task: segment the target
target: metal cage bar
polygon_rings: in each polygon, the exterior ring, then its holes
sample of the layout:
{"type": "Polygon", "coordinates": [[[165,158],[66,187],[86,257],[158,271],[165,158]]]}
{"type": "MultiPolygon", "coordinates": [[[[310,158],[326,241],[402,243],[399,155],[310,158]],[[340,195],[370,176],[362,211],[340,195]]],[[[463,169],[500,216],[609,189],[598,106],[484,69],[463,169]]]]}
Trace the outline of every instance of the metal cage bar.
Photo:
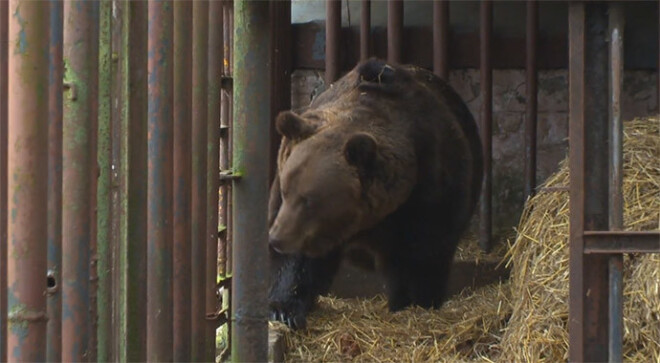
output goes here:
{"type": "Polygon", "coordinates": [[[8,95],[7,160],[7,206],[11,213],[7,221],[7,255],[12,257],[7,260],[8,312],[7,357],[9,361],[42,361],[46,359],[46,297],[44,293],[44,277],[47,267],[47,210],[42,206],[47,196],[47,172],[48,130],[46,122],[48,118],[48,66],[48,38],[49,8],[37,2],[13,0],[9,4],[8,44],[14,45],[8,55],[8,89],[12,90],[8,95]]]}
{"type": "Polygon", "coordinates": [[[537,115],[538,109],[537,105],[538,91],[537,83],[538,79],[537,54],[538,32],[538,4],[537,0],[531,0],[526,2],[526,93],[525,139],[525,158],[524,181],[524,200],[534,195],[536,186],[537,134],[537,115]]]}
{"type": "Polygon", "coordinates": [[[338,79],[340,75],[340,54],[341,32],[341,0],[326,0],[326,29],[325,80],[327,88],[330,84],[338,79]]]}
{"type": "Polygon", "coordinates": [[[433,70],[436,75],[448,81],[449,73],[449,1],[445,0],[434,0],[433,5],[433,70]]]}
{"type": "Polygon", "coordinates": [[[360,37],[360,61],[365,61],[370,57],[371,51],[371,0],[361,0],[361,4],[360,37]]]}
{"type": "Polygon", "coordinates": [[[173,261],[172,257],[173,219],[172,207],[173,157],[173,40],[173,3],[168,1],[148,1],[148,8],[148,99],[148,156],[147,221],[148,225],[147,236],[147,289],[148,293],[147,304],[147,359],[151,361],[168,361],[173,359],[172,303],[173,296],[172,273],[173,261]]]}
{"type": "Polygon", "coordinates": [[[482,0],[480,8],[480,76],[481,82],[480,86],[482,98],[481,121],[480,130],[484,156],[483,159],[484,171],[483,186],[480,203],[480,234],[479,243],[481,248],[486,251],[490,249],[492,244],[492,133],[492,73],[491,48],[493,9],[493,5],[491,1],[487,0],[482,0]]]}
{"type": "MultiPolygon", "coordinates": [[[[7,108],[7,87],[8,81],[7,77],[8,55],[8,1],[2,1],[0,4],[0,241],[8,241],[7,228],[7,213],[8,209],[7,198],[7,166],[8,138],[7,133],[8,129],[7,108]]],[[[0,243],[0,361],[7,361],[7,295],[8,291],[7,280],[7,248],[8,243],[0,243]]]]}
{"type": "Polygon", "coordinates": [[[235,24],[234,31],[236,41],[233,55],[235,95],[233,138],[233,170],[242,178],[233,184],[232,191],[235,209],[242,212],[233,214],[233,230],[235,245],[233,252],[232,303],[232,359],[238,361],[267,361],[268,312],[267,307],[268,273],[267,216],[269,158],[263,158],[269,152],[270,106],[270,51],[269,4],[265,2],[242,0],[234,3],[235,24]]]}
{"type": "Polygon", "coordinates": [[[387,21],[387,58],[388,62],[398,63],[402,62],[403,29],[404,5],[403,0],[388,0],[387,21]]]}
{"type": "Polygon", "coordinates": [[[174,333],[173,340],[174,361],[186,361],[190,359],[191,347],[191,328],[192,310],[190,306],[191,296],[191,272],[192,266],[190,240],[192,231],[190,222],[191,208],[192,144],[192,17],[193,1],[175,1],[174,6],[174,124],[174,215],[173,260],[174,264],[173,277],[173,329],[174,333]]]}

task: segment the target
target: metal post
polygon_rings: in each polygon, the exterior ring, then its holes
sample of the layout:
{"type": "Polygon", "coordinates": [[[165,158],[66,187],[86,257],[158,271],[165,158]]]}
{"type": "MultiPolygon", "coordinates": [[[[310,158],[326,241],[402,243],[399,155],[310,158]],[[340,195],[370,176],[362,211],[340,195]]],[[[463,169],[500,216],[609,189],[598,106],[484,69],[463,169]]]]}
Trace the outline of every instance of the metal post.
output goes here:
{"type": "Polygon", "coordinates": [[[526,103],[525,134],[525,159],[524,196],[525,200],[535,194],[536,180],[537,122],[537,82],[538,78],[537,59],[538,23],[538,4],[537,0],[528,0],[527,5],[526,32],[526,103]]]}
{"type": "Polygon", "coordinates": [[[192,156],[192,237],[191,241],[192,249],[192,290],[191,295],[192,326],[191,330],[192,352],[191,360],[196,361],[204,361],[205,333],[206,329],[205,314],[205,275],[207,220],[207,183],[208,107],[208,36],[209,4],[207,0],[193,1],[193,3],[192,80],[192,133],[193,143],[192,156]]]}
{"type": "Polygon", "coordinates": [[[174,252],[173,257],[174,265],[173,272],[174,284],[173,289],[174,299],[173,303],[174,361],[186,361],[190,359],[191,347],[191,325],[192,311],[190,307],[191,293],[191,255],[190,238],[192,233],[190,216],[191,210],[192,140],[192,16],[193,1],[175,1],[174,6],[174,162],[174,252]]]}
{"type": "Polygon", "coordinates": [[[62,93],[63,71],[63,1],[54,0],[49,2],[50,10],[50,35],[49,112],[49,130],[48,141],[49,147],[48,180],[48,265],[47,285],[48,307],[47,340],[47,361],[62,361],[61,309],[62,307],[61,290],[62,248],[62,130],[62,93]]]}
{"type": "Polygon", "coordinates": [[[484,169],[483,188],[480,203],[480,247],[487,252],[491,247],[492,243],[492,74],[491,51],[492,17],[492,2],[488,0],[481,1],[480,16],[480,68],[482,103],[480,131],[484,153],[484,169]]]}
{"type": "Polygon", "coordinates": [[[173,156],[173,7],[172,1],[148,1],[148,8],[148,111],[148,138],[147,243],[147,361],[169,361],[173,359],[172,301],[173,297],[172,260],[173,218],[172,208],[173,156]]]}
{"type": "MultiPolygon", "coordinates": [[[[215,313],[218,303],[217,292],[218,258],[219,174],[219,148],[221,121],[221,90],[223,59],[223,1],[211,1],[209,5],[208,18],[208,72],[208,105],[207,140],[207,196],[206,213],[207,223],[205,261],[205,307],[206,315],[215,313]]],[[[215,361],[216,355],[215,351],[217,322],[209,318],[206,322],[205,336],[206,340],[204,356],[205,361],[215,361]]]]}
{"type": "MultiPolygon", "coordinates": [[[[7,76],[8,22],[8,1],[2,1],[0,4],[0,241],[7,241],[7,172],[7,147],[8,143],[7,132],[7,127],[8,123],[7,116],[7,85],[8,81],[7,76]]],[[[7,243],[0,243],[0,361],[7,361],[7,268],[7,243]]]]}
{"type": "Polygon", "coordinates": [[[235,245],[233,258],[234,264],[232,287],[232,359],[239,361],[265,361],[267,357],[267,314],[268,262],[267,235],[267,211],[269,165],[267,155],[269,149],[270,79],[270,37],[269,6],[267,2],[240,0],[235,3],[235,35],[236,39],[234,57],[235,72],[234,141],[233,165],[235,172],[243,177],[233,185],[234,206],[239,213],[234,213],[234,237],[235,245]]]}
{"type": "MultiPolygon", "coordinates": [[[[623,126],[621,116],[621,93],[623,84],[624,56],[624,46],[623,41],[625,20],[621,3],[609,3],[609,34],[610,58],[609,87],[610,106],[609,115],[609,173],[609,229],[614,231],[623,229],[623,211],[624,207],[623,194],[623,126]]],[[[609,257],[609,339],[608,350],[610,362],[621,362],[623,358],[622,346],[623,345],[623,254],[614,254],[609,257]]]]}
{"type": "Polygon", "coordinates": [[[570,226],[570,250],[569,265],[570,281],[569,332],[570,336],[569,357],[570,361],[604,361],[608,359],[608,302],[607,298],[608,284],[608,257],[603,255],[584,255],[584,231],[606,230],[608,211],[608,155],[601,151],[606,148],[608,124],[607,44],[606,40],[607,28],[606,6],[601,3],[580,3],[569,3],[569,110],[570,190],[571,215],[570,226]]]}
{"type": "Polygon", "coordinates": [[[92,165],[97,166],[92,143],[97,113],[95,106],[96,81],[95,77],[98,64],[98,54],[94,52],[94,27],[98,25],[98,4],[82,1],[72,1],[65,3],[64,14],[64,29],[65,89],[63,115],[63,182],[62,197],[63,201],[62,224],[62,359],[66,361],[80,361],[88,359],[91,352],[90,337],[92,333],[90,305],[90,252],[93,231],[92,202],[94,192],[92,188],[92,165]]]}
{"type": "Polygon", "coordinates": [[[98,260],[97,271],[98,279],[97,302],[98,325],[97,330],[97,361],[113,361],[111,353],[113,342],[113,338],[111,322],[112,316],[112,284],[111,267],[112,254],[110,241],[111,233],[111,144],[111,98],[112,36],[111,32],[112,12],[112,4],[110,0],[105,0],[100,3],[99,42],[99,75],[98,106],[98,162],[99,168],[97,192],[97,252],[98,260]]]}
{"type": "Polygon", "coordinates": [[[449,1],[445,0],[434,0],[433,5],[433,69],[435,74],[448,81],[449,67],[448,57],[449,31],[449,1]]]}
{"type": "Polygon", "coordinates": [[[11,0],[9,4],[9,12],[8,43],[12,47],[8,54],[8,88],[12,93],[8,95],[7,174],[7,208],[9,212],[7,224],[7,261],[8,315],[7,357],[9,361],[42,361],[46,359],[46,300],[44,284],[47,267],[47,209],[43,207],[47,197],[48,129],[48,93],[49,7],[34,1],[11,0]]]}
{"type": "Polygon", "coordinates": [[[340,74],[340,53],[341,31],[341,0],[326,0],[326,32],[325,77],[326,87],[329,87],[330,84],[338,79],[340,74]]]}
{"type": "Polygon", "coordinates": [[[403,17],[404,11],[403,0],[388,0],[387,23],[387,35],[388,43],[387,51],[388,53],[387,58],[388,62],[399,63],[403,62],[402,61],[401,53],[402,55],[403,33],[403,17]]]}
{"type": "Polygon", "coordinates": [[[371,26],[371,0],[361,0],[361,10],[360,33],[360,61],[364,61],[368,59],[370,55],[370,48],[371,26]]]}

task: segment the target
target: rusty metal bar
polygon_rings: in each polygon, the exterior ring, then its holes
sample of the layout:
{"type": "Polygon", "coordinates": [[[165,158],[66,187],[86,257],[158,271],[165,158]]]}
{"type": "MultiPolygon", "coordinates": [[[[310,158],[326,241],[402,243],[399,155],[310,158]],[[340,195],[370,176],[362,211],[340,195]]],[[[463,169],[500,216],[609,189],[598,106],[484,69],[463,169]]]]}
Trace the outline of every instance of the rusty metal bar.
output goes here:
{"type": "Polygon", "coordinates": [[[326,0],[326,32],[325,77],[325,82],[327,86],[338,79],[340,74],[340,53],[341,31],[341,0],[326,0]]]}
{"type": "Polygon", "coordinates": [[[584,244],[584,250],[586,254],[608,254],[631,253],[660,253],[660,231],[643,231],[639,232],[629,231],[585,231],[583,236],[584,244]]]}
{"type": "Polygon", "coordinates": [[[191,310],[190,306],[191,292],[191,250],[189,241],[192,234],[190,216],[191,210],[192,140],[192,33],[192,1],[175,1],[174,7],[174,114],[174,221],[173,259],[174,263],[173,278],[173,292],[174,296],[173,307],[173,341],[174,361],[186,361],[190,359],[191,347],[191,310]]]}
{"type": "Polygon", "coordinates": [[[47,286],[48,314],[49,319],[47,325],[47,360],[53,362],[62,360],[61,309],[62,229],[62,111],[63,57],[62,53],[63,39],[63,2],[54,0],[49,3],[50,8],[49,81],[49,128],[48,143],[49,147],[48,176],[48,260],[47,286]]]}
{"type": "Polygon", "coordinates": [[[47,190],[48,136],[48,61],[49,39],[48,35],[49,19],[49,7],[34,1],[11,0],[9,4],[8,44],[12,45],[8,56],[8,88],[12,93],[8,95],[7,174],[7,198],[9,214],[7,224],[7,256],[12,257],[7,260],[8,316],[7,357],[9,361],[42,361],[46,359],[47,306],[44,291],[44,278],[47,268],[47,209],[42,206],[47,197],[47,190]]]}
{"type": "MultiPolygon", "coordinates": [[[[7,85],[8,81],[7,77],[8,23],[8,1],[2,1],[0,4],[0,241],[7,241],[7,168],[7,149],[8,143],[7,132],[8,128],[7,109],[7,85]]],[[[7,361],[7,269],[7,247],[8,243],[0,243],[0,361],[7,361]]]]}
{"type": "Polygon", "coordinates": [[[570,123],[569,128],[571,188],[570,195],[571,208],[569,274],[570,282],[569,332],[570,336],[569,357],[570,361],[606,361],[608,357],[608,258],[602,255],[584,255],[583,230],[606,230],[608,226],[608,168],[607,155],[601,151],[606,147],[608,124],[607,106],[609,102],[607,77],[608,73],[607,30],[606,5],[601,3],[569,3],[569,110],[570,123]]]}
{"type": "Polygon", "coordinates": [[[173,297],[172,260],[173,218],[172,207],[173,153],[173,3],[169,1],[148,1],[149,24],[148,29],[148,139],[147,240],[147,361],[169,361],[173,359],[172,301],[173,297]]]}
{"type": "MultiPolygon", "coordinates": [[[[621,116],[621,94],[623,85],[624,51],[623,36],[625,20],[622,5],[618,3],[609,3],[609,51],[610,55],[609,88],[610,107],[609,112],[609,184],[609,230],[621,230],[623,226],[623,212],[624,208],[623,191],[623,126],[621,116]]],[[[619,254],[609,255],[609,325],[608,353],[610,362],[622,362],[623,356],[623,255],[619,254]]],[[[585,252],[589,245],[587,240],[585,252]]]]}
{"type": "MultiPolygon", "coordinates": [[[[207,162],[207,201],[206,210],[207,225],[206,242],[205,302],[205,317],[217,311],[218,299],[216,293],[218,270],[218,252],[219,182],[218,173],[220,169],[219,162],[219,149],[221,122],[221,91],[223,60],[223,1],[211,1],[209,5],[208,20],[209,33],[208,38],[208,83],[207,162]]],[[[206,319],[206,339],[204,361],[215,361],[216,355],[216,330],[218,326],[218,322],[206,319]]]]}
{"type": "Polygon", "coordinates": [[[492,243],[492,78],[491,45],[492,23],[493,15],[492,2],[488,0],[482,0],[480,8],[480,71],[482,103],[481,116],[481,125],[480,130],[484,155],[484,171],[483,186],[480,203],[480,234],[479,243],[481,248],[486,251],[490,250],[492,243]]]}
{"type": "Polygon", "coordinates": [[[191,240],[192,272],[191,310],[193,315],[191,333],[191,361],[204,361],[205,333],[206,326],[205,317],[205,275],[207,219],[207,177],[208,113],[208,43],[209,1],[193,1],[193,6],[192,77],[192,135],[193,141],[192,160],[192,236],[191,240]]]}
{"type": "Polygon", "coordinates": [[[388,0],[387,23],[387,58],[388,62],[401,63],[402,61],[403,29],[403,23],[404,11],[403,0],[388,0]]]}
{"type": "Polygon", "coordinates": [[[371,0],[361,0],[361,10],[360,33],[360,61],[364,61],[368,59],[370,55],[371,22],[371,0]]]}
{"type": "Polygon", "coordinates": [[[92,168],[96,166],[96,156],[94,152],[93,140],[97,121],[97,110],[96,106],[98,55],[94,37],[98,23],[98,4],[82,1],[65,2],[64,11],[63,55],[65,60],[65,90],[63,112],[63,177],[62,198],[63,202],[62,225],[62,359],[66,361],[81,361],[87,359],[91,353],[90,338],[92,334],[90,303],[90,253],[94,223],[92,205],[95,194],[92,183],[92,168]]]}
{"type": "Polygon", "coordinates": [[[537,0],[528,0],[526,6],[527,6],[526,27],[526,106],[525,129],[525,155],[524,198],[525,200],[535,193],[536,183],[537,130],[537,113],[538,109],[537,104],[538,91],[537,84],[538,79],[537,56],[538,30],[538,4],[537,0]]]}
{"type": "Polygon", "coordinates": [[[234,267],[232,281],[232,359],[238,361],[267,361],[268,319],[267,301],[268,277],[267,215],[269,160],[263,157],[269,152],[270,132],[270,49],[269,4],[265,2],[239,0],[234,3],[235,19],[234,77],[235,93],[233,139],[234,145],[233,164],[235,172],[243,177],[233,184],[234,207],[241,213],[234,213],[233,235],[236,243],[233,253],[234,267]]]}
{"type": "Polygon", "coordinates": [[[434,0],[433,5],[433,70],[435,74],[448,81],[449,69],[449,54],[448,50],[449,42],[449,0],[434,0]]]}

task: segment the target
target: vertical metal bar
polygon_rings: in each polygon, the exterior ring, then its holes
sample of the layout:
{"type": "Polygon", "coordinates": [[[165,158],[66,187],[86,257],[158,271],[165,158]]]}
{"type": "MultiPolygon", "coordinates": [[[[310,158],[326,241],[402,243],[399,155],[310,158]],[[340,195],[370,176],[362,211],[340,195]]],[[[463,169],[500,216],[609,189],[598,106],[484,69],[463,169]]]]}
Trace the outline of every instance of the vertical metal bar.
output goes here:
{"type": "Polygon", "coordinates": [[[488,251],[491,247],[492,243],[491,239],[492,229],[492,74],[491,51],[492,17],[492,2],[488,0],[482,0],[480,10],[480,71],[482,100],[481,119],[481,125],[480,130],[484,153],[484,171],[483,186],[480,203],[480,238],[479,242],[482,249],[488,251]]]}
{"type": "Polygon", "coordinates": [[[368,59],[370,55],[371,22],[371,0],[361,0],[361,10],[360,33],[360,61],[364,61],[368,59]]]}
{"type": "Polygon", "coordinates": [[[47,268],[47,209],[42,207],[47,195],[47,190],[48,136],[48,93],[49,7],[34,1],[11,0],[9,4],[9,11],[12,15],[9,20],[8,37],[11,50],[8,55],[8,80],[11,91],[8,101],[8,153],[7,157],[8,189],[7,255],[11,257],[7,262],[8,318],[7,357],[9,361],[42,361],[46,359],[46,297],[44,293],[44,278],[47,268]]]}
{"type": "Polygon", "coordinates": [[[92,141],[96,120],[95,95],[97,91],[95,78],[99,55],[94,52],[94,27],[98,25],[98,5],[84,1],[72,1],[65,3],[64,14],[64,30],[65,90],[63,113],[63,182],[62,197],[63,201],[62,224],[62,359],[66,361],[80,361],[88,359],[90,354],[91,319],[90,304],[90,252],[93,232],[92,225],[92,166],[96,164],[92,141]]]}
{"type": "Polygon", "coordinates": [[[269,151],[270,79],[270,39],[269,4],[264,2],[241,0],[235,3],[235,28],[236,46],[234,54],[236,103],[234,107],[234,170],[243,178],[233,185],[234,207],[242,213],[234,213],[234,268],[232,284],[233,301],[232,306],[232,359],[239,361],[265,361],[267,357],[267,298],[268,264],[266,207],[268,198],[268,158],[263,157],[269,151]]]}
{"type": "Polygon", "coordinates": [[[62,229],[62,111],[62,97],[63,63],[62,49],[63,45],[63,1],[54,0],[49,2],[50,10],[50,39],[49,94],[49,128],[48,143],[49,147],[48,180],[48,272],[47,280],[48,312],[49,319],[47,325],[47,360],[53,362],[62,360],[61,309],[62,229]]]}
{"type": "Polygon", "coordinates": [[[99,70],[98,111],[98,162],[99,168],[97,194],[97,252],[98,260],[97,271],[98,279],[97,302],[98,321],[97,334],[97,361],[112,361],[111,351],[113,336],[111,327],[112,311],[111,307],[112,299],[111,261],[112,255],[110,242],[111,210],[111,120],[111,92],[112,40],[111,33],[112,11],[112,4],[110,0],[105,0],[100,3],[99,40],[99,70]]]}
{"type": "Polygon", "coordinates": [[[536,181],[537,124],[537,79],[538,81],[537,58],[538,26],[538,4],[537,0],[528,0],[527,5],[526,30],[526,99],[525,138],[525,161],[524,198],[526,199],[535,193],[536,181]]]}
{"type": "Polygon", "coordinates": [[[191,243],[192,268],[192,283],[191,310],[193,314],[191,331],[192,351],[192,361],[200,361],[204,360],[205,332],[206,327],[205,316],[205,261],[207,225],[206,211],[207,205],[207,171],[208,119],[208,35],[209,5],[208,1],[193,1],[193,29],[192,56],[193,66],[192,85],[193,89],[192,98],[192,135],[193,139],[192,186],[192,238],[191,243]]]}
{"type": "Polygon", "coordinates": [[[326,33],[325,76],[325,81],[328,86],[339,78],[340,72],[340,53],[341,31],[341,0],[326,0],[326,33]]]}
{"type": "MultiPolygon", "coordinates": [[[[8,23],[8,1],[2,1],[0,4],[0,241],[8,241],[7,236],[7,214],[8,208],[7,201],[7,151],[8,142],[7,133],[8,129],[7,108],[7,85],[8,81],[7,77],[8,23]]],[[[7,287],[7,247],[8,243],[0,243],[0,361],[7,361],[7,287]]]]}
{"type": "Polygon", "coordinates": [[[388,62],[399,63],[403,62],[402,61],[401,53],[402,55],[403,23],[403,15],[404,11],[403,0],[388,0],[387,23],[387,33],[388,43],[387,51],[388,53],[387,58],[388,62]]]}
{"type": "Polygon", "coordinates": [[[603,361],[608,359],[608,265],[608,257],[601,255],[584,255],[583,230],[607,230],[608,202],[607,154],[601,151],[606,147],[608,123],[607,108],[609,103],[607,77],[607,25],[606,6],[601,3],[570,3],[569,8],[569,53],[570,65],[569,74],[570,138],[571,194],[571,254],[569,259],[570,281],[569,295],[570,299],[569,320],[570,343],[569,352],[570,359],[576,361],[603,361]]]}
{"type": "Polygon", "coordinates": [[[658,55],[657,79],[657,99],[658,115],[660,115],[660,1],[658,1],[658,52],[657,57],[658,55]]]}
{"type": "MultiPolygon", "coordinates": [[[[609,36],[610,58],[609,87],[610,104],[609,117],[609,178],[609,230],[621,230],[623,226],[623,134],[623,126],[621,116],[621,93],[623,84],[624,54],[623,34],[625,21],[621,3],[609,3],[609,36]]],[[[623,358],[622,346],[623,342],[623,283],[622,279],[623,271],[623,254],[614,254],[609,257],[609,335],[608,350],[610,362],[621,362],[623,358]]]]}
{"type": "Polygon", "coordinates": [[[149,21],[148,26],[148,160],[147,221],[148,225],[147,238],[147,361],[169,361],[173,359],[172,302],[173,298],[172,259],[173,220],[172,205],[173,157],[173,66],[173,5],[171,1],[148,1],[149,21]]]}
{"type": "MultiPolygon", "coordinates": [[[[219,150],[221,119],[221,92],[223,57],[223,1],[210,1],[208,15],[209,40],[208,45],[208,115],[207,138],[207,203],[206,207],[207,215],[206,251],[205,294],[205,311],[209,314],[213,314],[217,310],[218,300],[216,293],[217,289],[218,263],[219,173],[219,150]]],[[[206,341],[204,357],[205,361],[215,361],[216,355],[216,335],[217,323],[213,320],[207,320],[206,325],[206,341]]]]}
{"type": "Polygon", "coordinates": [[[434,0],[433,5],[433,69],[435,74],[448,81],[449,67],[448,57],[449,33],[449,1],[445,0],[434,0]]]}
{"type": "Polygon", "coordinates": [[[175,1],[174,6],[174,142],[174,226],[173,257],[174,265],[173,272],[174,284],[173,289],[174,299],[173,303],[174,361],[186,361],[190,359],[191,345],[191,310],[190,306],[191,292],[191,271],[192,267],[190,239],[192,233],[190,216],[191,210],[192,140],[192,23],[192,1],[175,1]]]}

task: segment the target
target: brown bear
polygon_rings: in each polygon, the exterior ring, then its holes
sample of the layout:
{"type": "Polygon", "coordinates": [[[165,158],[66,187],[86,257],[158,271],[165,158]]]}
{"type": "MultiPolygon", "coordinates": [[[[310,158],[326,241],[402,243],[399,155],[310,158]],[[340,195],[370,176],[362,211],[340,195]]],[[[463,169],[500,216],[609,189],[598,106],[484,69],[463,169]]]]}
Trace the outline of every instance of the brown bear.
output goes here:
{"type": "Polygon", "coordinates": [[[294,329],[306,326],[306,316],[318,296],[328,291],[341,259],[349,253],[372,256],[373,266],[382,272],[386,280],[389,309],[396,311],[413,304],[425,307],[438,307],[442,304],[455,250],[462,232],[466,229],[478,199],[482,180],[482,149],[475,121],[464,103],[448,84],[430,72],[413,66],[391,64],[378,59],[371,59],[360,64],[311,102],[309,107],[298,114],[290,111],[281,112],[276,119],[276,129],[283,136],[278,157],[277,174],[272,185],[269,206],[269,241],[273,273],[269,295],[272,319],[283,321],[294,329]]]}

